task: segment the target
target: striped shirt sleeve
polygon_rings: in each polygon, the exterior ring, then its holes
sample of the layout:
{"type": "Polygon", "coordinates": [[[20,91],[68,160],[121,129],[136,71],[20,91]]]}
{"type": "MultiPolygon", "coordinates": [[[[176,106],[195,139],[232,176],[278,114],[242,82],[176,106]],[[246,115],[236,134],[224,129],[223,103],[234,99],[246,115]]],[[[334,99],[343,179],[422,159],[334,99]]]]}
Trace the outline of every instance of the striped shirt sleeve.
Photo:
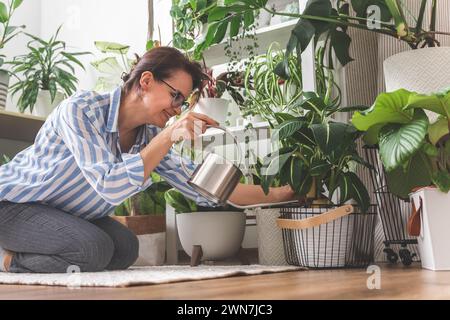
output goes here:
{"type": "Polygon", "coordinates": [[[122,161],[118,161],[108,146],[104,137],[100,134],[98,129],[92,123],[89,118],[77,104],[73,103],[68,103],[60,108],[58,131],[60,136],[69,150],[73,155],[77,164],[87,181],[104,200],[109,203],[116,206],[120,204],[128,198],[137,193],[143,190],[144,178],[144,165],[140,153],[135,154],[121,153],[122,161]]]}
{"type": "MultiPolygon", "coordinates": [[[[160,175],[170,184],[177,189],[182,193],[188,198],[196,202],[198,205],[206,207],[215,207],[219,206],[219,205],[207,199],[194,190],[187,182],[190,178],[182,169],[180,162],[180,157],[178,153],[171,149],[155,169],[154,171],[160,175]]],[[[183,158],[188,169],[192,171],[194,170],[196,166],[191,160],[184,157],[183,158]]]]}

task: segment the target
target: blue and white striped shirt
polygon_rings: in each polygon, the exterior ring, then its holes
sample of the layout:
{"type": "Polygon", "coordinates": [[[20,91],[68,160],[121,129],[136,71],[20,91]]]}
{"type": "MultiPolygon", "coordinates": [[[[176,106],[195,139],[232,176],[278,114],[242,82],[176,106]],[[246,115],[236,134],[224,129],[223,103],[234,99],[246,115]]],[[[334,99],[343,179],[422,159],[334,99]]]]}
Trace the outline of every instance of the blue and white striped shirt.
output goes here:
{"type": "MultiPolygon", "coordinates": [[[[161,129],[152,125],[143,125],[139,131],[134,146],[126,153],[121,151],[119,142],[118,117],[120,104],[121,88],[119,87],[110,93],[100,94],[90,91],[80,91],[64,101],[51,113],[38,133],[33,145],[20,152],[7,164],[0,167],[0,199],[17,203],[34,202],[43,203],[88,220],[95,219],[112,214],[115,207],[131,196],[148,188],[152,182],[150,177],[144,182],[144,167],[142,158],[139,153],[161,129]]],[[[181,170],[179,156],[174,150],[170,150],[154,171],[162,176],[167,182],[179,190],[187,197],[204,206],[216,206],[194,191],[186,182],[189,177],[181,170]]],[[[191,162],[187,166],[193,170],[196,166],[191,162]]]]}

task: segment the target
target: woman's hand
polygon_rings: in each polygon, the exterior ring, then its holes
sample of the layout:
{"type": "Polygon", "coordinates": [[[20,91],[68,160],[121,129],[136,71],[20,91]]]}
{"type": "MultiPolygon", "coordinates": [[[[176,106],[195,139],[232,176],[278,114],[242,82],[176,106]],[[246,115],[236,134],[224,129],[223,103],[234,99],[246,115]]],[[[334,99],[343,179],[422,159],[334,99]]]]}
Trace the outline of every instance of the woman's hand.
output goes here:
{"type": "Polygon", "coordinates": [[[171,142],[177,142],[181,140],[193,140],[206,131],[207,125],[217,126],[220,124],[208,116],[203,114],[197,113],[191,111],[184,115],[174,123],[167,128],[171,134],[171,142]]]}
{"type": "Polygon", "coordinates": [[[277,187],[271,188],[269,194],[272,193],[274,198],[274,202],[281,202],[293,200],[299,200],[302,204],[305,200],[306,199],[295,194],[295,193],[289,185],[285,185],[287,186],[277,187]]]}

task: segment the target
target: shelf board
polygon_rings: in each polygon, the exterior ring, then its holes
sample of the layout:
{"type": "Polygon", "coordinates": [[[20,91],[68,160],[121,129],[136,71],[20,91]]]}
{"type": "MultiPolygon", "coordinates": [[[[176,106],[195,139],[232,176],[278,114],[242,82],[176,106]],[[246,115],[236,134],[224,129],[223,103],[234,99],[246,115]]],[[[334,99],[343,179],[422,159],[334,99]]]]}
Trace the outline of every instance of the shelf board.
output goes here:
{"type": "Polygon", "coordinates": [[[0,138],[12,140],[16,140],[29,142],[33,142],[38,132],[44,123],[46,119],[45,118],[27,114],[22,114],[17,112],[13,112],[4,110],[0,110],[0,138]]]}
{"type": "MultiPolygon", "coordinates": [[[[209,128],[206,132],[199,136],[204,137],[209,137],[221,135],[225,134],[226,133],[222,130],[214,128],[209,128]]],[[[244,132],[246,128],[245,124],[240,126],[228,127],[225,128],[228,130],[234,135],[237,135],[244,132]]],[[[266,129],[270,128],[269,123],[267,122],[258,122],[254,124],[253,125],[253,129],[257,130],[262,129],[266,129]]]]}
{"type": "MultiPolygon", "coordinates": [[[[255,31],[259,46],[256,50],[255,55],[260,55],[266,53],[267,49],[271,43],[275,41],[279,43],[282,49],[284,49],[288,41],[291,34],[291,31],[299,19],[295,19],[270,26],[263,27],[255,31]]],[[[208,66],[212,66],[227,63],[229,58],[225,55],[226,40],[218,44],[209,47],[204,53],[205,60],[208,66]]],[[[241,53],[240,58],[244,59],[248,57],[248,52],[245,51],[241,53]]],[[[245,39],[240,41],[244,43],[245,39]]]]}

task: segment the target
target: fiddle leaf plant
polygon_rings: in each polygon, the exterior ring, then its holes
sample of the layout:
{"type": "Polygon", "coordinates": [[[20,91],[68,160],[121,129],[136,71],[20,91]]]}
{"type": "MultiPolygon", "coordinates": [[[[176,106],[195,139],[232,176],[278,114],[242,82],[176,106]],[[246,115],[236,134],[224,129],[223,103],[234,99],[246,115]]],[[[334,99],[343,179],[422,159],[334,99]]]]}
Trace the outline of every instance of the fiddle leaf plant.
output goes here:
{"type": "Polygon", "coordinates": [[[356,147],[356,141],[362,134],[352,125],[331,120],[331,116],[337,112],[344,112],[348,109],[338,107],[327,95],[323,96],[313,92],[305,92],[302,99],[299,103],[299,107],[306,111],[304,115],[298,116],[282,113],[276,113],[278,122],[272,133],[272,143],[280,148],[265,157],[261,171],[261,185],[266,195],[274,179],[279,179],[281,185],[289,184],[296,194],[315,200],[326,197],[330,202],[336,193],[339,197],[339,203],[344,203],[349,200],[354,200],[364,212],[369,208],[370,200],[367,190],[354,171],[356,163],[370,168],[369,164],[358,155],[356,147]]]}
{"type": "Polygon", "coordinates": [[[380,157],[386,171],[388,185],[391,192],[402,198],[407,199],[409,194],[414,188],[426,186],[433,184],[443,192],[449,192],[450,188],[450,89],[428,95],[420,94],[403,89],[379,95],[371,108],[364,112],[355,112],[351,122],[360,130],[365,131],[364,138],[368,145],[379,145],[380,157]],[[435,120],[430,122],[432,115],[435,120]]]}

